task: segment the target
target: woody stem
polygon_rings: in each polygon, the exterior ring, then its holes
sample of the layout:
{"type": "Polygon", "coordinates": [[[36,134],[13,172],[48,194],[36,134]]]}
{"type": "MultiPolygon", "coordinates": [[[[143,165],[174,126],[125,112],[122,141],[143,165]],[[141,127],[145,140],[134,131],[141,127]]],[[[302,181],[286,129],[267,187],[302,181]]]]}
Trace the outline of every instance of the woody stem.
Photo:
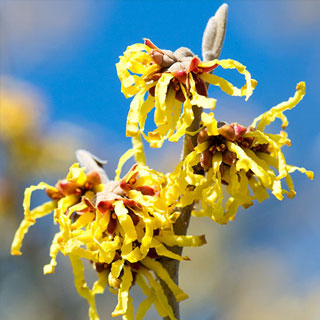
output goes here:
{"type": "MultiPolygon", "coordinates": [[[[191,213],[193,209],[194,205],[192,204],[180,209],[181,215],[173,226],[175,234],[180,235],[185,235],[189,224],[191,213]]],[[[161,262],[168,272],[171,278],[178,284],[179,272],[179,261],[164,257],[161,258],[161,262]]],[[[168,301],[172,308],[176,319],[180,319],[179,304],[174,296],[172,292],[163,281],[161,283],[168,301]]],[[[186,134],[184,140],[182,156],[183,160],[192,150],[192,146],[196,145],[197,134],[193,136],[186,134]]],[[[193,132],[198,130],[200,126],[200,122],[202,110],[203,109],[193,105],[194,120],[187,130],[189,132],[193,132]]],[[[182,253],[182,247],[173,247],[169,249],[179,255],[183,254],[182,253]]],[[[167,316],[164,320],[170,320],[167,316]]]]}
{"type": "MultiPolygon", "coordinates": [[[[204,61],[214,60],[219,58],[222,49],[225,36],[228,11],[228,4],[224,4],[219,7],[214,16],[209,19],[203,35],[202,46],[202,55],[204,61]]],[[[180,235],[184,235],[186,234],[194,204],[180,209],[181,214],[179,218],[173,226],[175,234],[180,235]]],[[[179,270],[179,261],[163,257],[161,258],[161,262],[168,272],[171,278],[178,284],[179,270]]],[[[176,319],[180,320],[179,305],[171,291],[163,281],[161,283],[168,301],[172,308],[176,319]]],[[[188,154],[192,151],[192,146],[197,146],[197,135],[191,136],[186,133],[184,140],[182,159],[185,159],[188,154]]],[[[194,132],[198,130],[200,126],[201,114],[203,110],[197,106],[193,106],[194,120],[186,132],[194,132]]],[[[182,253],[182,247],[174,247],[170,249],[181,256],[182,253]]],[[[170,320],[167,316],[164,320],[170,320]]]]}

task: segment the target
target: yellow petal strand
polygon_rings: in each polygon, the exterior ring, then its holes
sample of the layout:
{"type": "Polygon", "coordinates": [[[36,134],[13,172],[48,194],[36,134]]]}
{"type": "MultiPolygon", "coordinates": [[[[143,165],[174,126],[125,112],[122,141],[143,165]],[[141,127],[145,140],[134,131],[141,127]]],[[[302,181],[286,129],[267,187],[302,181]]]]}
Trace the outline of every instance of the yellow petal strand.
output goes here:
{"type": "Polygon", "coordinates": [[[168,124],[169,124],[170,129],[168,133],[168,138],[170,138],[174,133],[176,129],[178,121],[180,117],[182,106],[182,102],[175,99],[175,92],[171,87],[168,92],[166,103],[167,105],[171,105],[172,106],[172,110],[168,110],[170,111],[170,116],[169,118],[170,120],[168,124]]]}
{"type": "Polygon", "coordinates": [[[123,229],[125,234],[125,243],[134,242],[137,238],[137,234],[132,220],[129,214],[128,215],[128,210],[124,205],[122,201],[117,201],[114,206],[115,212],[118,218],[119,223],[123,229]]]}
{"type": "Polygon", "coordinates": [[[145,232],[143,237],[141,241],[141,252],[144,256],[147,255],[148,252],[150,247],[151,242],[152,242],[154,230],[152,221],[145,221],[145,232]]]}
{"type": "Polygon", "coordinates": [[[118,278],[121,272],[124,265],[124,260],[118,260],[114,262],[113,261],[111,268],[111,273],[114,278],[118,278]]]}
{"type": "Polygon", "coordinates": [[[115,288],[119,288],[120,286],[120,281],[118,278],[123,268],[124,264],[124,260],[122,259],[120,260],[118,260],[112,263],[111,267],[111,271],[108,276],[108,282],[110,287],[115,288]]]}
{"type": "Polygon", "coordinates": [[[188,97],[184,87],[181,84],[180,87],[186,99],[183,105],[183,111],[180,117],[176,127],[176,131],[169,139],[169,141],[174,142],[176,142],[185,134],[186,130],[191,124],[194,118],[194,114],[193,112],[192,105],[189,98],[188,97]]]}
{"type": "Polygon", "coordinates": [[[103,294],[106,287],[108,283],[108,273],[105,271],[101,271],[103,272],[97,272],[98,279],[94,284],[92,289],[92,293],[95,295],[96,294],[103,294]]]}
{"type": "Polygon", "coordinates": [[[146,164],[146,159],[142,140],[141,135],[139,132],[138,134],[131,138],[133,148],[136,152],[135,154],[135,158],[136,162],[141,164],[144,165],[146,164]]]}
{"type": "Polygon", "coordinates": [[[175,317],[172,309],[168,302],[166,295],[165,295],[162,287],[159,282],[156,281],[148,270],[142,267],[140,267],[141,272],[147,279],[149,283],[154,290],[157,300],[160,305],[160,308],[157,307],[158,304],[154,303],[159,313],[162,317],[164,317],[168,316],[170,320],[177,320],[175,317]]]}
{"type": "Polygon", "coordinates": [[[189,78],[190,82],[190,91],[192,95],[191,104],[196,106],[201,107],[205,109],[209,109],[213,110],[215,108],[217,100],[213,98],[209,98],[205,96],[198,94],[196,88],[195,82],[192,76],[192,74],[189,78]]]}
{"type": "Polygon", "coordinates": [[[127,310],[125,314],[123,316],[123,320],[134,320],[134,308],[133,301],[132,297],[129,296],[128,298],[127,305],[127,310]]]}
{"type": "Polygon", "coordinates": [[[142,44],[136,44],[128,47],[123,56],[120,57],[120,61],[116,65],[118,75],[122,85],[121,90],[125,95],[126,97],[130,97],[137,93],[141,88],[145,84],[143,80],[143,76],[147,76],[146,75],[156,71],[159,67],[155,64],[151,65],[150,64],[152,60],[151,56],[147,53],[151,50],[142,44]],[[129,71],[133,73],[143,74],[142,78],[141,80],[137,75],[132,75],[129,71]]]}
{"type": "MultiPolygon", "coordinates": [[[[51,213],[57,206],[57,201],[51,201],[44,204],[33,209],[30,213],[30,210],[27,218],[26,216],[21,223],[15,234],[12,244],[11,249],[11,254],[14,255],[21,255],[20,248],[21,248],[24,237],[30,227],[35,223],[36,219],[42,217],[51,213]]],[[[25,207],[29,208],[29,203],[27,206],[25,201],[25,207]]],[[[30,195],[26,195],[30,200],[30,195]]]]}
{"type": "Polygon", "coordinates": [[[79,163],[75,163],[70,167],[69,172],[66,177],[67,180],[70,181],[77,183],[79,186],[83,186],[86,181],[86,179],[85,168],[81,168],[79,167],[79,163]]]}
{"type": "Polygon", "coordinates": [[[126,52],[126,53],[142,51],[150,52],[151,50],[152,49],[143,43],[136,43],[138,44],[134,44],[127,47],[126,52]]]}
{"type": "MultiPolygon", "coordinates": [[[[245,76],[246,84],[240,89],[235,87],[230,83],[224,79],[208,73],[201,73],[200,78],[209,83],[218,86],[225,92],[230,95],[237,96],[246,96],[246,102],[252,94],[257,84],[257,80],[251,79],[251,74],[247,71],[245,66],[238,62],[234,60],[230,59],[226,59],[224,60],[215,60],[209,63],[212,64],[216,64],[220,65],[223,69],[237,69],[237,71],[245,76]]],[[[203,66],[204,68],[206,65],[206,63],[200,63],[199,67],[203,66]]]]}
{"type": "Polygon", "coordinates": [[[83,210],[87,208],[87,205],[85,203],[81,202],[80,202],[69,208],[67,216],[69,217],[67,218],[71,218],[72,214],[75,212],[83,210]]]}
{"type": "Polygon", "coordinates": [[[134,137],[135,135],[139,134],[139,128],[138,124],[140,111],[142,105],[144,101],[144,97],[145,93],[144,91],[139,91],[135,96],[130,105],[130,109],[128,114],[126,126],[126,136],[129,137],[134,137]]]}
{"type": "Polygon", "coordinates": [[[293,181],[290,175],[289,174],[285,177],[287,185],[289,189],[289,191],[287,195],[290,199],[295,197],[296,193],[294,189],[294,186],[293,181]]]}
{"type": "Polygon", "coordinates": [[[223,224],[229,223],[227,222],[235,219],[235,216],[240,205],[238,199],[236,199],[233,197],[229,197],[229,198],[226,203],[225,207],[225,211],[223,219],[221,222],[223,224]]]}
{"type": "Polygon", "coordinates": [[[292,172],[298,171],[305,174],[310,180],[313,180],[314,178],[314,172],[306,170],[306,169],[302,167],[298,167],[290,165],[287,165],[288,171],[290,173],[294,173],[292,172]]]}
{"type": "Polygon", "coordinates": [[[249,181],[244,170],[240,170],[239,175],[240,179],[240,183],[239,196],[241,199],[241,205],[245,208],[247,208],[254,204],[251,202],[251,199],[249,187],[249,181]]]}
{"type": "MultiPolygon", "coordinates": [[[[151,296],[147,296],[147,298],[141,302],[137,311],[136,316],[136,320],[142,320],[144,319],[147,312],[151,307],[153,303],[155,298],[154,295],[149,295],[151,296]]],[[[164,318],[166,315],[165,313],[164,318]]],[[[161,313],[160,316],[162,316],[161,313]]]]}
{"type": "Polygon", "coordinates": [[[217,76],[212,74],[206,73],[204,73],[200,75],[200,78],[206,82],[216,86],[219,86],[221,89],[223,91],[229,95],[234,96],[241,96],[241,91],[239,88],[235,87],[229,82],[223,78],[217,76]]]}
{"type": "Polygon", "coordinates": [[[165,124],[169,121],[168,120],[166,116],[166,109],[171,109],[172,106],[167,106],[166,104],[166,100],[168,88],[169,84],[173,77],[174,76],[170,73],[163,73],[161,77],[158,81],[156,85],[155,92],[155,110],[154,121],[157,126],[165,124]]]}
{"type": "Polygon", "coordinates": [[[208,135],[212,136],[215,135],[219,135],[217,128],[217,122],[215,118],[213,113],[210,113],[208,114],[202,111],[201,118],[203,124],[207,129],[208,135]]]}
{"type": "Polygon", "coordinates": [[[145,259],[141,261],[142,264],[156,273],[158,277],[166,283],[175,296],[177,300],[177,301],[181,301],[187,299],[188,295],[180,288],[177,285],[170,277],[167,271],[162,265],[161,263],[152,259],[148,257],[145,258],[145,259]]]}
{"type": "Polygon", "coordinates": [[[82,244],[82,242],[78,240],[74,239],[70,239],[65,245],[62,251],[64,255],[71,254],[80,258],[84,258],[90,260],[94,262],[99,262],[98,259],[99,251],[88,250],[80,247],[82,244]]]}
{"type": "Polygon", "coordinates": [[[123,246],[121,250],[122,252],[122,256],[123,258],[131,263],[135,263],[143,259],[144,258],[139,247],[137,247],[132,250],[132,245],[131,243],[123,246]]]}
{"type": "Polygon", "coordinates": [[[89,310],[89,314],[90,320],[99,320],[99,319],[96,308],[94,296],[90,289],[89,289],[85,280],[84,273],[84,268],[82,262],[80,258],[71,254],[69,256],[73,270],[75,286],[80,296],[81,296],[88,301],[90,307],[89,310]]]}
{"type": "Polygon", "coordinates": [[[116,173],[115,180],[119,180],[120,178],[121,171],[123,166],[129,159],[135,155],[136,151],[135,149],[129,149],[120,157],[117,168],[115,172],[116,173]]]}
{"type": "Polygon", "coordinates": [[[50,255],[51,259],[50,264],[45,265],[43,268],[43,273],[46,274],[50,274],[54,273],[55,269],[56,264],[57,266],[56,257],[60,249],[59,246],[58,240],[62,234],[58,233],[54,236],[54,238],[50,247],[50,255]]]}
{"type": "Polygon", "coordinates": [[[297,84],[296,90],[297,90],[294,96],[290,98],[286,101],[281,103],[276,106],[273,107],[269,110],[258,117],[254,119],[253,123],[250,125],[257,128],[258,130],[263,131],[265,127],[275,120],[277,117],[281,119],[283,123],[282,124],[282,128],[284,129],[288,124],[287,120],[284,117],[283,112],[286,110],[294,108],[303,98],[305,94],[305,88],[306,90],[305,83],[301,82],[297,84]]]}
{"type": "MultiPolygon", "coordinates": [[[[138,273],[137,272],[136,281],[136,282],[146,296],[147,298],[141,302],[137,311],[136,316],[136,320],[143,320],[147,312],[151,307],[155,299],[155,296],[152,289],[148,286],[143,277],[143,276],[138,273]]],[[[166,313],[160,314],[160,316],[165,317],[166,313]]]]}
{"type": "Polygon", "coordinates": [[[33,185],[25,189],[24,196],[23,206],[24,210],[25,217],[28,218],[30,215],[30,208],[31,196],[34,191],[38,190],[42,190],[46,188],[53,188],[53,187],[43,182],[41,182],[37,185],[33,185]]]}
{"type": "Polygon", "coordinates": [[[192,167],[198,163],[200,162],[200,156],[201,150],[199,153],[199,149],[197,149],[193,151],[185,158],[184,163],[185,161],[186,180],[188,183],[188,184],[197,186],[202,184],[201,183],[204,181],[204,177],[201,175],[194,174],[193,169],[192,167]]]}
{"type": "Polygon", "coordinates": [[[160,242],[168,246],[192,247],[197,247],[207,243],[204,235],[198,236],[193,236],[173,235],[162,235],[164,236],[158,235],[160,236],[155,236],[155,240],[156,239],[160,242]]]}
{"type": "Polygon", "coordinates": [[[285,158],[282,152],[279,149],[278,154],[278,167],[279,173],[277,177],[277,180],[279,180],[287,176],[288,174],[287,167],[286,163],[285,158]]]}
{"type": "Polygon", "coordinates": [[[230,182],[228,186],[228,189],[231,195],[234,196],[238,193],[240,189],[240,185],[239,178],[237,174],[237,171],[236,166],[232,165],[231,164],[229,171],[230,169],[230,182]]]}
{"type": "Polygon", "coordinates": [[[269,175],[261,166],[257,164],[256,159],[252,159],[253,153],[252,151],[250,154],[250,158],[247,154],[242,148],[233,143],[229,141],[226,141],[227,148],[231,151],[236,153],[238,158],[238,162],[237,160],[236,165],[237,170],[243,169],[247,172],[251,169],[261,180],[265,186],[270,186],[271,184],[271,179],[269,175]]]}
{"type": "Polygon", "coordinates": [[[141,106],[140,111],[138,117],[138,121],[140,128],[141,131],[144,131],[145,123],[148,113],[153,109],[155,102],[155,98],[151,95],[149,94],[147,98],[143,103],[141,106]]]}
{"type": "Polygon", "coordinates": [[[124,266],[124,273],[121,279],[121,282],[120,287],[118,291],[118,303],[115,309],[112,313],[113,317],[126,314],[128,306],[129,292],[129,290],[132,284],[133,279],[131,270],[129,266],[124,266]]]}
{"type": "Polygon", "coordinates": [[[160,256],[164,256],[172,259],[180,261],[185,260],[189,260],[189,258],[184,258],[177,254],[176,254],[169,250],[163,245],[158,241],[155,239],[152,240],[152,245],[150,245],[156,249],[156,253],[160,256]]]}
{"type": "Polygon", "coordinates": [[[94,220],[96,216],[95,213],[95,212],[88,211],[81,215],[71,226],[71,228],[72,230],[79,229],[86,226],[87,225],[94,220]]]}
{"type": "Polygon", "coordinates": [[[247,181],[249,181],[249,185],[252,190],[254,194],[254,199],[259,201],[260,203],[266,199],[270,198],[266,189],[261,183],[261,182],[254,177],[252,177],[247,181]]]}
{"type": "Polygon", "coordinates": [[[283,201],[283,191],[281,186],[281,182],[280,180],[276,180],[273,182],[272,189],[272,193],[277,199],[281,201],[282,199],[283,201]]]}

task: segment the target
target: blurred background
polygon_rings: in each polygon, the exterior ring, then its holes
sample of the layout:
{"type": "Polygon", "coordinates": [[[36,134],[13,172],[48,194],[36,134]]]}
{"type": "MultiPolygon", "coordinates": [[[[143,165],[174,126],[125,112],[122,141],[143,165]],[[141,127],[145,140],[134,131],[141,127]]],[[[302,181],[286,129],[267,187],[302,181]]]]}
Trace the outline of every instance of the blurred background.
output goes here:
{"type": "MultiPolygon", "coordinates": [[[[38,221],[25,238],[22,257],[10,257],[10,245],[15,231],[23,216],[22,202],[24,187],[43,181],[54,183],[65,175],[69,166],[75,161],[74,152],[77,148],[86,148],[107,161],[106,170],[112,178],[118,158],[130,147],[130,140],[125,138],[126,117],[130,101],[121,94],[115,64],[128,45],[142,41],[142,37],[147,37],[160,47],[174,50],[184,45],[200,56],[202,34],[207,21],[223,1],[179,1],[116,0],[98,1],[68,0],[62,1],[0,0],[0,320],[30,319],[52,320],[87,319],[87,302],[79,297],[74,289],[72,272],[68,260],[59,256],[55,275],[42,276],[42,266],[49,261],[49,246],[56,229],[50,216],[38,221]]],[[[320,320],[320,220],[318,199],[320,188],[318,180],[320,148],[319,114],[320,68],[319,58],[320,2],[308,0],[274,1],[252,1],[230,0],[227,33],[221,58],[233,58],[246,65],[259,85],[248,102],[241,98],[229,97],[211,87],[210,94],[219,100],[215,114],[219,120],[249,124],[255,116],[292,96],[299,81],[306,81],[308,93],[298,107],[286,113],[291,123],[287,130],[293,146],[284,150],[288,163],[314,170],[317,176],[312,183],[302,174],[294,174],[297,197],[291,200],[285,199],[281,202],[271,198],[263,203],[239,212],[235,221],[225,226],[216,225],[206,219],[192,219],[189,234],[206,234],[208,244],[202,248],[185,250],[193,261],[181,263],[180,285],[190,295],[190,299],[181,303],[182,319],[227,320],[285,319],[296,320],[320,320]]],[[[181,148],[180,144],[167,143],[162,150],[148,150],[148,164],[156,169],[168,171],[173,169],[178,160],[181,148]]],[[[117,298],[107,293],[98,299],[98,309],[102,319],[110,319],[117,298]]],[[[233,72],[217,71],[217,73],[240,85],[242,79],[233,72]]],[[[147,315],[147,319],[159,319],[153,308],[147,315]]],[[[132,290],[136,301],[143,298],[138,290],[132,290]]],[[[46,197],[36,196],[38,203],[46,197]]]]}

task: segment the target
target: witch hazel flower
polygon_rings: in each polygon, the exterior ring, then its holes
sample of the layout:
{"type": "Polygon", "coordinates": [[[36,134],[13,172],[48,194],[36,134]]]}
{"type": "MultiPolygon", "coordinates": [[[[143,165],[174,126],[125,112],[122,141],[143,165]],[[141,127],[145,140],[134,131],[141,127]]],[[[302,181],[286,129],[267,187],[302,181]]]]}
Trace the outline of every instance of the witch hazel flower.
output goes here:
{"type": "MultiPolygon", "coordinates": [[[[55,234],[50,249],[51,262],[44,267],[44,274],[53,273],[57,264],[56,257],[59,252],[69,257],[73,270],[75,286],[79,294],[88,301],[90,319],[95,320],[99,319],[95,302],[95,294],[102,294],[107,286],[118,296],[118,303],[111,316],[122,316],[126,320],[134,319],[134,312],[132,299],[129,294],[130,289],[136,282],[147,297],[137,310],[136,319],[142,319],[149,308],[154,304],[160,315],[175,320],[174,314],[160,283],[159,278],[169,287],[178,301],[188,298],[187,294],[175,284],[166,270],[158,260],[162,256],[178,260],[190,260],[171,251],[168,247],[175,246],[200,246],[206,243],[204,236],[183,236],[175,234],[172,226],[180,214],[169,208],[161,194],[166,181],[165,176],[145,166],[134,165],[128,173],[120,180],[103,182],[98,171],[85,172],[85,168],[81,168],[78,164],[74,164],[65,179],[59,181],[54,187],[42,182],[36,186],[32,186],[26,189],[24,202],[25,216],[16,233],[12,244],[11,253],[15,255],[21,255],[20,250],[24,236],[37,219],[53,212],[53,220],[59,227],[60,231],[55,234]],[[30,210],[31,192],[43,188],[52,200],[40,206],[30,210]],[[98,279],[91,289],[87,285],[84,274],[84,268],[82,260],[89,260],[96,271],[98,279]]],[[[118,173],[123,165],[119,163],[118,173]]]]}
{"type": "Polygon", "coordinates": [[[175,143],[184,135],[194,119],[193,106],[213,110],[216,104],[216,100],[207,96],[207,85],[212,84],[221,88],[225,93],[235,96],[245,96],[247,100],[251,95],[257,83],[242,64],[231,59],[221,60],[215,59],[211,61],[203,62],[189,49],[182,47],[173,52],[169,50],[160,49],[146,38],[144,44],[135,44],[127,48],[116,67],[121,83],[121,90],[126,97],[134,97],[131,103],[127,121],[127,136],[133,137],[142,133],[145,139],[149,142],[151,147],[160,148],[166,139],[175,143]],[[245,76],[246,84],[241,88],[236,87],[226,80],[210,73],[219,66],[225,69],[235,69],[245,76]],[[154,109],[154,121],[157,128],[146,135],[144,132],[146,119],[151,109],[154,109]]]}
{"type": "Polygon", "coordinates": [[[297,170],[304,173],[309,179],[313,179],[314,173],[305,169],[287,164],[281,147],[292,145],[284,130],[277,134],[266,133],[264,128],[278,118],[282,121],[282,129],[286,128],[288,121],[283,112],[296,106],[301,100],[305,93],[305,82],[300,82],[297,86],[297,90],[294,97],[272,108],[255,119],[250,126],[246,127],[236,123],[229,124],[222,122],[217,123],[212,114],[202,114],[202,128],[197,137],[198,144],[194,149],[168,178],[173,188],[168,187],[168,199],[172,202],[182,194],[178,205],[183,207],[199,200],[201,201],[201,209],[192,211],[195,216],[208,216],[216,222],[224,224],[231,220],[233,220],[240,206],[247,208],[253,205],[254,200],[261,202],[269,197],[268,188],[277,199],[282,200],[286,194],[288,198],[293,198],[295,194],[294,186],[290,174],[297,170]],[[282,186],[282,179],[286,181],[287,189],[282,186]],[[227,188],[225,193],[223,189],[224,184],[227,188]]]}

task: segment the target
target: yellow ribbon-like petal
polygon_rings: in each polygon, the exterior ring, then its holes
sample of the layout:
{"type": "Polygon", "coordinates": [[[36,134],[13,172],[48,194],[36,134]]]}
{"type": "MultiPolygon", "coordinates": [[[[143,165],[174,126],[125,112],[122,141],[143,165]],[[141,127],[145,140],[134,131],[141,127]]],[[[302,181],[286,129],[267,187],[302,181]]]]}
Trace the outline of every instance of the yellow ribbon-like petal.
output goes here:
{"type": "Polygon", "coordinates": [[[161,263],[152,259],[148,257],[145,258],[145,259],[141,261],[142,264],[156,273],[158,277],[166,283],[175,296],[178,302],[186,299],[188,298],[188,296],[182,289],[177,286],[175,282],[171,279],[167,271],[162,265],[161,263]]]}
{"type": "Polygon", "coordinates": [[[216,64],[220,66],[225,69],[237,69],[237,71],[245,76],[246,84],[241,88],[234,87],[233,85],[224,79],[212,74],[206,73],[202,73],[200,76],[201,79],[211,84],[218,86],[225,92],[230,95],[237,96],[246,96],[246,102],[252,94],[257,84],[257,80],[251,79],[251,74],[247,71],[245,66],[238,62],[234,60],[230,59],[226,59],[224,60],[217,60],[206,62],[202,62],[198,67],[203,67],[210,66],[216,64]]]}
{"type": "Polygon", "coordinates": [[[297,105],[303,98],[305,94],[305,88],[306,90],[305,83],[301,82],[297,84],[296,91],[295,95],[287,100],[288,101],[283,102],[272,108],[258,117],[254,119],[254,120],[251,126],[256,127],[258,130],[263,131],[265,127],[275,120],[278,116],[282,121],[282,127],[283,129],[287,127],[288,123],[287,119],[284,117],[283,112],[286,110],[291,109],[297,105]]]}
{"type": "MultiPolygon", "coordinates": [[[[57,206],[57,201],[51,201],[44,204],[35,208],[31,212],[29,208],[30,201],[30,197],[31,193],[27,192],[26,191],[25,196],[29,201],[24,201],[24,205],[28,213],[24,219],[21,223],[15,234],[14,239],[12,243],[11,250],[11,255],[21,255],[20,249],[22,245],[23,239],[28,230],[36,221],[36,219],[42,217],[51,213],[57,206]]],[[[28,189],[31,190],[33,189],[28,189]]]]}
{"type": "Polygon", "coordinates": [[[124,268],[124,273],[121,279],[121,282],[120,287],[118,291],[118,303],[115,309],[112,313],[113,317],[126,314],[128,306],[129,292],[129,290],[132,284],[133,276],[132,278],[132,273],[130,267],[124,265],[123,270],[124,268]]]}
{"type": "Polygon", "coordinates": [[[69,256],[73,270],[75,286],[80,296],[81,296],[87,300],[89,304],[90,308],[89,309],[89,314],[90,320],[99,320],[99,319],[96,308],[94,296],[91,290],[89,289],[85,280],[84,273],[84,268],[82,262],[80,258],[71,254],[69,256]]]}

